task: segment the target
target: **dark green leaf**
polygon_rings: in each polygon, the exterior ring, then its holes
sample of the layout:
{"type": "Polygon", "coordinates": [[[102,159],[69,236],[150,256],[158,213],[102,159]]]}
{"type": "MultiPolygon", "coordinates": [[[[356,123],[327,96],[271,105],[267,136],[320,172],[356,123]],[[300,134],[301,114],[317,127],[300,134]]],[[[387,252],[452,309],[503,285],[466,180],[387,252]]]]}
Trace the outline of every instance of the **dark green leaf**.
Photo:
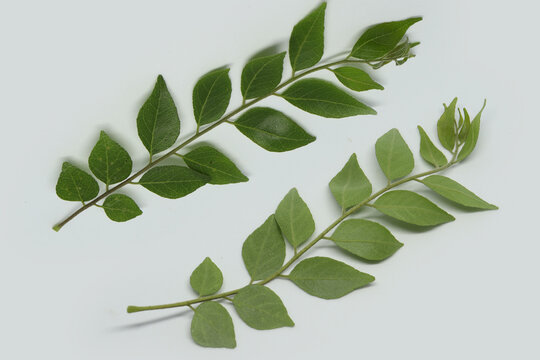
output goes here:
{"type": "Polygon", "coordinates": [[[118,222],[124,222],[132,219],[142,214],[142,212],[136,203],[129,197],[125,195],[121,194],[112,194],[107,197],[102,205],[107,216],[112,220],[118,222]]]}
{"type": "Polygon", "coordinates": [[[326,2],[324,2],[312,11],[298,23],[294,27],[289,40],[289,55],[291,64],[293,71],[301,70],[313,66],[322,58],[324,50],[324,20],[325,16],[326,2]]]}
{"type": "Polygon", "coordinates": [[[303,243],[308,240],[315,230],[315,224],[311,213],[307,205],[300,196],[296,188],[292,188],[279,204],[275,213],[275,218],[281,230],[291,245],[296,248],[303,243]]]}
{"type": "Polygon", "coordinates": [[[203,261],[193,272],[190,278],[190,285],[200,296],[204,296],[211,295],[217,292],[221,287],[223,282],[223,278],[222,273],[219,268],[215,265],[209,257],[206,257],[203,261]]]}
{"type": "Polygon", "coordinates": [[[327,257],[313,257],[301,261],[292,271],[289,276],[289,279],[306,292],[311,295],[326,299],[334,299],[339,298],[357,289],[365,286],[375,280],[373,276],[363,273],[344,263],[327,257]]]}
{"type": "Polygon", "coordinates": [[[450,152],[454,149],[456,137],[456,126],[455,113],[457,101],[455,97],[448,107],[445,106],[445,110],[438,121],[437,126],[438,136],[440,141],[444,148],[448,149],[450,152]]]}
{"type": "Polygon", "coordinates": [[[242,72],[241,79],[241,91],[244,99],[248,99],[260,97],[271,93],[281,81],[283,69],[283,61],[286,53],[284,52],[278,54],[262,57],[255,58],[249,61],[245,66],[242,72]]]}
{"type": "Polygon", "coordinates": [[[344,91],[327,81],[314,78],[310,78],[297,81],[285,90],[281,96],[286,100],[295,106],[307,112],[325,117],[334,118],[340,118],[358,115],[372,115],[377,114],[375,110],[359,101],[344,91]]]}
{"type": "Polygon", "coordinates": [[[193,106],[195,119],[199,127],[200,126],[211,123],[221,118],[228,107],[232,91],[231,82],[228,74],[229,68],[222,68],[212,71],[201,77],[196,84],[193,90],[193,106]]]}
{"type": "Polygon", "coordinates": [[[366,260],[379,261],[386,259],[395,253],[403,244],[396,240],[394,236],[383,226],[375,222],[361,219],[351,219],[341,223],[329,239],[335,242],[338,246],[347,251],[366,260]]]}
{"type": "Polygon", "coordinates": [[[286,309],[278,295],[268,288],[260,285],[249,285],[240,290],[234,297],[233,302],[235,308],[240,318],[249,326],[258,330],[266,330],[284,327],[293,327],[294,323],[288,314],[286,309]]]}
{"type": "Polygon", "coordinates": [[[99,187],[95,179],[91,175],[68,162],[64,162],[62,166],[62,170],[59,176],[56,186],[56,193],[61,199],[69,201],[80,201],[82,202],[91,200],[97,196],[99,192],[99,187]]]}
{"type": "Polygon", "coordinates": [[[285,257],[285,242],[273,215],[271,215],[261,226],[251,233],[245,241],[242,248],[242,257],[247,270],[252,280],[262,280],[275,273],[283,265],[285,257]]]}
{"type": "Polygon", "coordinates": [[[211,146],[201,146],[182,156],[186,164],[192,169],[196,171],[210,176],[209,184],[223,184],[236,183],[248,181],[247,177],[243,175],[233,162],[223,154],[211,146]]]}
{"type": "Polygon", "coordinates": [[[153,91],[141,108],[137,117],[137,125],[139,137],[149,152],[151,156],[165,150],[173,145],[178,137],[180,132],[180,121],[178,115],[177,109],[164,81],[163,77],[159,75],[153,91]]]}
{"type": "Polygon", "coordinates": [[[373,206],[378,210],[387,215],[402,221],[412,224],[423,226],[431,226],[453,221],[455,218],[424,197],[411,191],[401,190],[395,190],[384,194],[376,200],[373,206]]]}
{"type": "Polygon", "coordinates": [[[162,197],[173,199],[179,198],[185,196],[194,191],[198,188],[206,184],[211,179],[206,175],[202,174],[186,167],[170,165],[152,168],[142,176],[139,182],[144,187],[162,197]]]}
{"type": "Polygon", "coordinates": [[[364,71],[358,68],[347,66],[336,68],[331,70],[336,76],[341,83],[350,89],[356,91],[364,91],[374,89],[384,90],[384,87],[372,80],[370,76],[364,71]]]}
{"type": "Polygon", "coordinates": [[[316,138],[309,134],[292,120],[284,114],[276,110],[269,108],[258,107],[247,111],[237,120],[234,123],[238,130],[254,142],[268,151],[277,152],[282,152],[292,150],[306,145],[314,141],[316,138]]]}
{"type": "Polygon", "coordinates": [[[195,310],[191,325],[191,334],[194,341],[201,346],[215,348],[235,348],[236,344],[234,328],[232,320],[227,310],[220,304],[216,302],[211,301],[200,304],[195,310]]]}
{"type": "Polygon", "coordinates": [[[414,169],[414,159],[413,154],[397,129],[394,128],[386,133],[377,140],[375,147],[377,160],[383,172],[390,181],[406,176],[414,169]]]}
{"type": "Polygon", "coordinates": [[[447,164],[448,161],[444,154],[434,145],[427,134],[421,126],[417,126],[419,131],[421,140],[420,141],[420,153],[423,159],[434,166],[439,167],[447,164]]]}
{"type": "Polygon", "coordinates": [[[486,100],[481,109],[478,114],[474,117],[473,121],[472,121],[468,131],[465,143],[462,148],[458,155],[457,160],[462,161],[471,154],[475,147],[478,139],[480,127],[481,115],[486,105],[486,100]]]}
{"type": "Polygon", "coordinates": [[[329,186],[332,193],[337,202],[345,209],[358,204],[367,198],[372,193],[372,185],[359,166],[356,155],[353,153],[341,171],[330,181],[329,186]]]}
{"type": "Polygon", "coordinates": [[[132,161],[129,155],[119,144],[114,141],[103,131],[101,131],[99,140],[94,147],[89,157],[88,163],[90,169],[95,176],[106,184],[108,185],[117,183],[124,180],[130,175],[132,168],[132,161]]]}

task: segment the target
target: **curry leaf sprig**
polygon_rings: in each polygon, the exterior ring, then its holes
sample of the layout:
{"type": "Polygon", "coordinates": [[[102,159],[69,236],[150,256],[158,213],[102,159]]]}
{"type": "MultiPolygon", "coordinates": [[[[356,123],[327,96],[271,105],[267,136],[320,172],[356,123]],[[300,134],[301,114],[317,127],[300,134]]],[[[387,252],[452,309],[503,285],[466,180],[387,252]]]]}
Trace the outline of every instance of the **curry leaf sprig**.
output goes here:
{"type": "Polygon", "coordinates": [[[354,153],[343,168],[329,183],[331,193],[342,208],[341,215],[313,239],[315,223],[307,205],[294,188],[280,202],[275,212],[258,228],[247,237],[242,248],[242,257],[251,281],[246,286],[219,293],[223,280],[222,271],[207,257],[193,272],[190,278],[191,287],[199,296],[191,300],[156,306],[128,306],[127,313],[189,306],[194,312],[191,324],[191,334],[194,341],[201,346],[235,348],[236,342],[233,321],[227,309],[216,300],[229,300],[241,320],[254,329],[265,330],[295,325],[279,296],[266,285],[275,279],[282,278],[291,281],[310,295],[325,299],[339,298],[374,281],[374,277],[340,261],[327,257],[310,257],[296,262],[321,240],[326,240],[363,261],[376,262],[387,259],[403,246],[385,226],[373,221],[359,218],[347,219],[364,207],[371,207],[401,222],[421,227],[431,227],[455,220],[453,216],[422,195],[408,190],[395,190],[400,185],[413,181],[419,182],[439,195],[464,207],[483,210],[498,209],[452,179],[437,174],[462,161],[471,154],[477,143],[482,110],[471,120],[466,110],[459,111],[459,121],[455,117],[457,98],[445,109],[437,124],[438,137],[444,148],[450,152],[450,159],[434,145],[420,125],[420,156],[433,167],[429,170],[410,176],[415,164],[413,154],[397,129],[392,129],[378,139],[375,145],[376,158],[388,181],[387,185],[374,193],[371,183],[360,167],[354,153]],[[286,240],[293,249],[293,255],[286,261],[286,240]]]}
{"type": "Polygon", "coordinates": [[[409,27],[422,19],[418,17],[374,25],[365,31],[348,54],[337,60],[320,64],[324,48],[324,23],[326,3],[322,3],[293,27],[289,42],[289,57],[292,73],[287,80],[282,81],[286,53],[258,55],[248,61],[241,74],[241,92],[243,100],[239,106],[227,113],[232,90],[229,68],[219,68],[200,77],[193,90],[193,111],[197,130],[179,144],[175,144],[180,134],[180,121],[175,103],[162,76],[158,76],[154,89],[139,111],[137,118],[138,135],[149,154],[149,164],[133,172],[131,156],[103,130],[87,161],[93,175],[104,184],[104,191],[100,193],[100,186],[92,175],[68,162],[64,162],[56,187],[57,194],[62,200],[82,202],[80,207],[52,228],[57,231],[79,214],[93,206],[101,207],[111,220],[119,222],[130,220],[142,213],[135,201],[119,191],[126,185],[139,185],[160,196],[174,199],[186,196],[205,184],[224,184],[244,182],[249,180],[227,156],[212,146],[201,145],[186,153],[180,153],[181,150],[221,124],[231,124],[249,139],[268,151],[281,152],[292,150],[312,143],[316,139],[283,112],[266,107],[253,106],[269,96],[277,96],[307,112],[328,118],[340,118],[358,115],[376,114],[375,110],[332,83],[321,79],[304,77],[323,70],[331,71],[345,87],[358,92],[384,88],[358,66],[365,65],[378,68],[392,61],[399,65],[415,55],[409,50],[418,43],[409,43],[405,34],[409,27]],[[171,156],[178,157],[178,165],[155,166],[171,156]]]}

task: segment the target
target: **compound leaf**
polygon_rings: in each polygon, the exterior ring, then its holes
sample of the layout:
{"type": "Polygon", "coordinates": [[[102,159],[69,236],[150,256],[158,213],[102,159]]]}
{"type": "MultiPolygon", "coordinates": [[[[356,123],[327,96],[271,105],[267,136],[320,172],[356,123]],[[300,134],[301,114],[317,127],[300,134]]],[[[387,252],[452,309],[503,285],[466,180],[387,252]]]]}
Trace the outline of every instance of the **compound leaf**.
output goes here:
{"type": "Polygon", "coordinates": [[[175,199],[185,196],[209,182],[210,178],[206,175],[193,170],[187,167],[173,165],[154,167],[144,174],[139,181],[139,184],[158,195],[166,198],[175,199]]]}
{"type": "Polygon", "coordinates": [[[414,169],[414,156],[398,130],[394,128],[386,133],[377,140],[375,147],[377,160],[383,172],[390,181],[406,176],[414,169]]]}
{"type": "Polygon", "coordinates": [[[215,348],[235,348],[236,346],[234,327],[231,316],[225,308],[219,303],[212,301],[208,301],[198,306],[195,310],[191,325],[191,334],[194,341],[201,346],[215,348]]]}
{"type": "Polygon", "coordinates": [[[340,172],[330,181],[329,186],[334,197],[343,209],[345,209],[358,204],[371,195],[372,190],[372,186],[369,180],[359,166],[357,159],[356,154],[352,154],[347,162],[340,172]]]}
{"type": "Polygon", "coordinates": [[[229,104],[232,90],[231,82],[228,74],[229,68],[221,68],[212,71],[202,76],[196,84],[193,90],[193,107],[195,119],[198,126],[200,126],[211,123],[219,119],[225,112],[229,104]]]}
{"type": "Polygon", "coordinates": [[[224,184],[244,182],[248,181],[248,178],[244,175],[241,172],[232,161],[223,154],[211,146],[201,146],[182,156],[182,157],[188,167],[198,172],[208,175],[210,177],[209,184],[224,184]]]}
{"type": "Polygon", "coordinates": [[[324,50],[324,23],[326,3],[324,2],[312,11],[305,17],[296,24],[292,31],[289,42],[289,55],[291,64],[293,71],[301,70],[313,66],[322,58],[324,50]]]}
{"type": "Polygon", "coordinates": [[[190,284],[193,289],[201,296],[205,296],[214,294],[221,288],[223,281],[223,276],[221,271],[212,261],[208,256],[203,261],[192,273],[190,279],[190,284]]]}
{"type": "Polygon", "coordinates": [[[132,168],[132,161],[127,151],[114,141],[103,131],[101,131],[100,136],[90,155],[88,160],[89,168],[96,177],[107,185],[114,184],[123,181],[131,174],[132,168]]]}
{"type": "Polygon", "coordinates": [[[62,170],[59,176],[56,186],[56,193],[61,199],[69,201],[80,201],[82,202],[91,200],[97,196],[99,192],[99,186],[95,179],[91,175],[68,162],[64,162],[62,166],[62,170]]]}
{"type": "Polygon", "coordinates": [[[308,240],[315,230],[315,224],[311,213],[307,205],[300,196],[296,188],[292,188],[279,204],[275,213],[275,218],[281,230],[291,245],[296,248],[303,243],[308,240]]]}
{"type": "Polygon", "coordinates": [[[124,222],[132,219],[142,214],[142,212],[136,203],[131,198],[126,195],[120,194],[112,194],[107,197],[104,202],[102,206],[107,216],[112,220],[118,222],[124,222]]]}

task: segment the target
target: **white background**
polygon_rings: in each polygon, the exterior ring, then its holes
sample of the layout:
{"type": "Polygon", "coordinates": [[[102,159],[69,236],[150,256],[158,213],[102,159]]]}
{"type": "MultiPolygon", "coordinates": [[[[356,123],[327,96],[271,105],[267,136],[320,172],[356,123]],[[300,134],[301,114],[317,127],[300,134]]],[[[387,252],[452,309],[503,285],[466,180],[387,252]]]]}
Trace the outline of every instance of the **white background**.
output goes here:
{"type": "MultiPolygon", "coordinates": [[[[286,43],[293,25],[318,4],[314,1],[110,1],[3,1],[0,7],[0,105],[2,159],[0,235],[1,313],[0,321],[1,359],[137,359],[256,358],[473,359],[538,359],[539,294],[538,169],[538,8],[535,1],[333,0],[328,4],[326,24],[326,55],[350,48],[363,28],[373,23],[420,15],[425,19],[411,29],[411,39],[421,41],[416,58],[400,67],[389,65],[372,74],[387,89],[358,96],[377,109],[379,116],[327,120],[298,110],[278,98],[264,102],[286,112],[319,139],[305,148],[280,154],[266,152],[229,126],[221,126],[203,139],[223,149],[251,179],[247,184],[207,186],[180,200],[165,200],[141,188],[127,188],[145,214],[124,225],[109,221],[99,209],[90,209],[56,234],[50,227],[79,206],[56,198],[54,188],[62,161],[69,160],[86,168],[86,159],[102,128],[106,130],[131,153],[137,169],[146,161],[146,152],[137,136],[135,121],[138,110],[150,91],[158,74],[163,74],[180,111],[183,139],[194,130],[190,93],[198,77],[213,68],[230,63],[234,90],[231,107],[239,103],[239,77],[243,64],[255,51],[277,42],[286,43]],[[219,265],[225,275],[224,290],[243,286],[248,279],[239,254],[243,240],[272,213],[283,195],[295,185],[311,208],[320,231],[340,213],[326,185],[354,151],[376,189],[385,182],[374,158],[375,139],[396,126],[418,155],[417,123],[433,135],[443,104],[455,97],[474,114],[488,98],[477,149],[469,159],[446,173],[501,209],[488,212],[468,212],[428,194],[457,217],[457,221],[420,233],[367,211],[367,216],[389,226],[405,247],[382,264],[365,264],[326,245],[313,249],[312,255],[332,255],[378,277],[374,285],[332,302],[312,297],[282,279],[270,285],[281,296],[297,326],[269,331],[254,331],[242,323],[231,308],[239,346],[234,350],[200,348],[189,338],[190,311],[181,309],[127,315],[126,304],[148,305],[193,298],[187,281],[192,270],[208,255],[219,265]]],[[[428,168],[417,154],[417,171],[428,168]]]]}

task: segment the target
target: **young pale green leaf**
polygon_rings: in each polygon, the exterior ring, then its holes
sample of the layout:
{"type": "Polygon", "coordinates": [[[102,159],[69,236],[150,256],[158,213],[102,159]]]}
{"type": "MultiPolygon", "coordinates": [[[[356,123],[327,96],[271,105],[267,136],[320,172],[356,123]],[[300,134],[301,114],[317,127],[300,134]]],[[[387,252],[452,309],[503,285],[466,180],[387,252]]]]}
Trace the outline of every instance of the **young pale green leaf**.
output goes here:
{"type": "Polygon", "coordinates": [[[295,249],[310,238],[315,229],[315,224],[311,213],[307,205],[300,196],[296,188],[292,188],[279,204],[275,213],[275,218],[281,230],[289,242],[295,249]]]}
{"type": "Polygon", "coordinates": [[[97,182],[91,175],[68,162],[64,162],[56,186],[56,193],[61,199],[69,201],[80,201],[82,202],[91,200],[97,196],[99,192],[99,187],[97,182]]]}
{"type": "Polygon", "coordinates": [[[223,281],[223,276],[221,271],[212,261],[209,257],[206,257],[200,265],[195,269],[191,275],[190,280],[190,284],[193,289],[201,296],[205,296],[214,294],[221,288],[223,281]]]}
{"type": "Polygon", "coordinates": [[[334,299],[339,298],[357,289],[365,286],[375,280],[373,276],[363,273],[344,263],[327,257],[312,257],[302,261],[293,269],[289,275],[289,279],[294,282],[297,286],[311,295],[325,299],[334,299]]]}
{"type": "Polygon", "coordinates": [[[450,151],[454,149],[456,137],[456,124],[455,115],[457,100],[455,97],[448,107],[445,106],[445,109],[443,113],[437,123],[437,128],[439,140],[443,146],[445,148],[450,151]]]}
{"type": "Polygon", "coordinates": [[[292,150],[306,145],[314,141],[316,138],[309,134],[292,120],[284,114],[276,110],[269,108],[257,107],[243,113],[239,119],[233,123],[237,129],[254,142],[268,151],[277,152],[282,152],[292,150]]]}
{"type": "Polygon", "coordinates": [[[420,153],[423,159],[435,167],[439,167],[447,164],[448,161],[444,154],[434,145],[427,134],[421,126],[417,126],[420,134],[420,153]]]}
{"type": "Polygon", "coordinates": [[[193,107],[195,119],[198,126],[200,126],[211,123],[219,119],[225,112],[229,104],[232,90],[231,81],[228,74],[229,68],[221,68],[212,71],[202,76],[196,84],[193,90],[193,107]]]}
{"type": "Polygon", "coordinates": [[[403,244],[396,240],[394,236],[383,226],[375,222],[361,219],[353,219],[342,222],[329,238],[332,241],[341,248],[361,258],[372,261],[381,261],[393,255],[403,244]]]}
{"type": "Polygon", "coordinates": [[[122,194],[112,194],[107,197],[104,202],[102,206],[107,216],[112,220],[118,222],[124,222],[132,219],[142,214],[142,212],[134,200],[127,196],[122,194]]]}
{"type": "Polygon", "coordinates": [[[356,91],[364,91],[374,89],[384,90],[383,86],[372,80],[368,73],[358,68],[353,67],[349,66],[345,66],[335,69],[330,69],[336,76],[339,81],[344,85],[350,89],[356,91]]]}
{"type": "Polygon", "coordinates": [[[340,172],[330,181],[329,186],[334,197],[343,209],[345,209],[358,204],[367,198],[372,193],[372,186],[369,180],[359,166],[357,159],[356,154],[352,154],[347,162],[340,172]]]}
{"type": "Polygon", "coordinates": [[[281,81],[283,69],[283,61],[286,53],[283,52],[278,54],[255,58],[249,61],[245,66],[242,72],[241,79],[241,92],[244,99],[250,99],[264,96],[272,92],[281,81]]]}
{"type": "Polygon", "coordinates": [[[470,117],[466,108],[463,108],[464,116],[462,124],[460,125],[460,129],[458,137],[460,142],[464,142],[466,140],[470,126],[470,117]]]}
{"type": "Polygon", "coordinates": [[[152,168],[141,177],[139,184],[158,195],[167,198],[174,199],[182,197],[187,195],[209,182],[210,178],[206,175],[195,171],[189,168],[182,166],[169,165],[152,168]]]}
{"type": "Polygon", "coordinates": [[[327,81],[314,78],[310,78],[297,81],[294,83],[283,92],[281,96],[291,104],[307,112],[329,118],[340,118],[358,115],[372,115],[377,114],[375,110],[359,101],[344,91],[327,81]]]}
{"type": "Polygon", "coordinates": [[[192,169],[198,172],[208,175],[210,178],[209,184],[226,184],[244,182],[248,181],[248,178],[244,175],[241,172],[232,161],[223,154],[211,146],[201,146],[182,156],[186,164],[192,169]]]}
{"type": "Polygon", "coordinates": [[[437,225],[455,220],[455,218],[424,197],[414,192],[403,190],[396,190],[385,193],[376,200],[373,206],[382,213],[407,223],[423,226],[432,226],[437,225]]]}
{"type": "Polygon", "coordinates": [[[312,66],[319,62],[323,55],[324,49],[324,20],[325,16],[326,2],[324,2],[312,11],[309,14],[296,24],[292,31],[289,42],[289,55],[291,64],[293,71],[301,70],[312,66]]]}
{"type": "Polygon", "coordinates": [[[388,22],[377,24],[367,29],[361,36],[352,49],[351,56],[357,58],[367,60],[375,60],[382,57],[394,49],[398,44],[405,34],[409,27],[423,19],[420,17],[415,17],[413,18],[405,19],[400,21],[388,22]]]}
{"type": "Polygon", "coordinates": [[[124,180],[130,175],[132,168],[132,161],[128,153],[119,144],[114,141],[103,131],[101,131],[100,136],[90,155],[88,160],[89,168],[96,177],[107,185],[114,184],[124,180]]]}
{"type": "Polygon", "coordinates": [[[235,348],[236,344],[234,328],[231,316],[225,308],[219,303],[212,301],[201,303],[195,310],[191,325],[191,334],[193,339],[197,344],[205,347],[218,348],[235,348]]]}
{"type": "Polygon", "coordinates": [[[406,176],[414,169],[414,156],[398,130],[394,128],[389,131],[379,138],[376,142],[375,148],[376,152],[376,157],[383,172],[390,181],[406,176]]]}
{"type": "Polygon", "coordinates": [[[242,257],[247,270],[252,280],[262,280],[275,273],[283,265],[285,257],[285,242],[275,219],[275,215],[271,215],[263,224],[252,233],[248,237],[245,241],[242,248],[242,257]]]}
{"type": "Polygon", "coordinates": [[[278,295],[268,288],[261,285],[248,285],[240,290],[233,299],[233,304],[240,318],[249,326],[258,330],[266,330],[284,327],[293,327],[294,323],[288,314],[286,309],[278,295]]]}
{"type": "Polygon", "coordinates": [[[178,137],[180,132],[180,122],[175,104],[168,90],[163,78],[160,74],[153,90],[149,97],[143,105],[140,110],[137,117],[137,125],[139,137],[151,156],[165,150],[173,145],[178,137]]]}
{"type": "Polygon", "coordinates": [[[457,160],[462,161],[471,154],[475,147],[478,139],[480,127],[481,115],[486,105],[486,101],[484,101],[484,104],[479,112],[474,118],[470,125],[465,142],[463,146],[458,155],[457,160]]]}
{"type": "Polygon", "coordinates": [[[467,189],[452,179],[439,175],[432,175],[421,180],[422,183],[440,195],[450,200],[467,207],[481,209],[491,210],[498,209],[497,206],[490,204],[483,200],[467,189]]]}

